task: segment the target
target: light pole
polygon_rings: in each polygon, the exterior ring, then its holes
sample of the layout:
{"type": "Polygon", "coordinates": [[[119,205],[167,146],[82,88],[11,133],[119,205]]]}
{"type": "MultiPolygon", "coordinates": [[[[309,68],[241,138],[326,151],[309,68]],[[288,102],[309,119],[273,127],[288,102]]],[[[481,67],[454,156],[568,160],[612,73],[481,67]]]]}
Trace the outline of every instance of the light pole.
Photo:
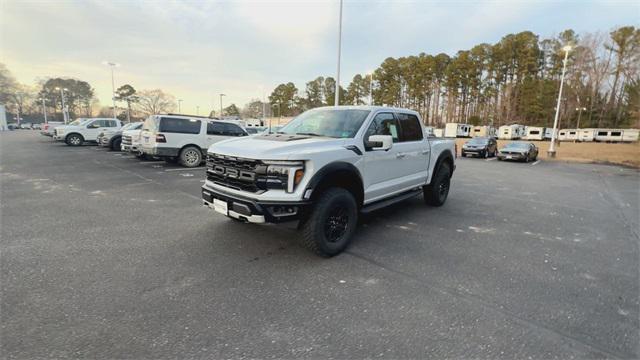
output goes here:
{"type": "Polygon", "coordinates": [[[223,111],[223,107],[222,100],[223,96],[227,96],[226,95],[222,93],[218,96],[220,96],[220,118],[222,118],[223,111]]]}
{"type": "Polygon", "coordinates": [[[373,77],[373,73],[374,72],[370,73],[370,78],[369,95],[369,104],[370,106],[373,105],[372,91],[373,77]]]}
{"type": "Polygon", "coordinates": [[[69,91],[67,90],[69,89],[65,88],[56,87],[55,89],[60,91],[61,101],[62,107],[62,111],[64,124],[67,124],[68,120],[68,114],[66,110],[66,108],[64,96],[64,91],[69,91]]]}
{"type": "Polygon", "coordinates": [[[111,69],[112,90],[112,94],[113,112],[113,118],[117,118],[116,114],[115,97],[115,91],[114,72],[114,68],[120,66],[118,63],[108,61],[104,61],[103,64],[109,66],[111,69]]]}
{"type": "Polygon", "coordinates": [[[339,106],[339,101],[340,79],[341,45],[342,19],[343,0],[340,0],[339,20],[338,37],[338,42],[337,65],[337,71],[335,89],[335,95],[334,106],[339,106]]]}
{"type": "Polygon", "coordinates": [[[42,103],[44,119],[44,123],[46,124],[48,123],[46,109],[45,103],[45,99],[44,97],[40,98],[40,99],[42,103]]]}
{"type": "Polygon", "coordinates": [[[183,100],[184,99],[179,99],[177,100],[178,102],[178,113],[181,113],[181,104],[183,100]]]}
{"type": "Polygon", "coordinates": [[[580,130],[580,125],[581,115],[582,111],[586,111],[588,109],[585,107],[580,107],[576,108],[576,112],[577,110],[579,113],[577,121],[576,129],[580,130]]]}
{"type": "MultiPolygon", "coordinates": [[[[281,116],[281,111],[280,104],[278,103],[274,104],[272,104],[271,108],[277,107],[278,109],[278,114],[280,118],[281,116]]],[[[270,118],[269,121],[269,133],[273,132],[272,131],[272,118],[270,118]]],[[[278,125],[279,123],[281,121],[278,121],[278,125]]]]}
{"type": "Polygon", "coordinates": [[[558,120],[561,103],[562,93],[565,73],[566,71],[566,66],[568,58],[568,55],[571,50],[571,46],[568,45],[562,48],[564,52],[565,50],[565,54],[563,62],[563,66],[561,76],[561,80],[557,102],[553,128],[551,142],[548,152],[548,156],[551,158],[554,158],[556,154],[555,148],[556,134],[558,124],[558,120]]]}

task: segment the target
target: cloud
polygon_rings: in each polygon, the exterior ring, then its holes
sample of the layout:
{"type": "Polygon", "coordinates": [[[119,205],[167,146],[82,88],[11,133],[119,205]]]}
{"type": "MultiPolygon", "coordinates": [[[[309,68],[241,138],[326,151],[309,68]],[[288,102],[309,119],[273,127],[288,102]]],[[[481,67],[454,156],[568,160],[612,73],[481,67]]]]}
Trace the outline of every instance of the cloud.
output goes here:
{"type": "MultiPolygon", "coordinates": [[[[305,82],[319,75],[334,76],[336,64],[338,1],[108,1],[96,0],[55,1],[3,0],[0,6],[0,61],[4,62],[20,81],[31,84],[36,77],[57,76],[75,77],[92,83],[103,105],[109,102],[111,85],[109,69],[100,63],[106,59],[122,63],[116,72],[116,84],[130,83],[137,88],[161,88],[184,100],[183,107],[189,112],[213,106],[220,92],[226,93],[225,103],[235,102],[240,105],[269,91],[279,83],[292,81],[302,88],[305,82]]],[[[352,76],[376,68],[386,57],[445,52],[452,54],[482,42],[494,43],[507,33],[530,30],[545,37],[568,28],[584,31],[608,30],[613,26],[637,23],[638,7],[632,1],[608,2],[487,1],[348,1],[344,2],[343,25],[342,82],[345,87],[352,76]]]]}

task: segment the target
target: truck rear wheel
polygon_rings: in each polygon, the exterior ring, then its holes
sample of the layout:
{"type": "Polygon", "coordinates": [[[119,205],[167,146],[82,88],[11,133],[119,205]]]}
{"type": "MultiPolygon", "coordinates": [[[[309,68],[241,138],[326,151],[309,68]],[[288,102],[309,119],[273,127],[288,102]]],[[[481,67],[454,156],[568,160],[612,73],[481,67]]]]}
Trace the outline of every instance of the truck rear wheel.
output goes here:
{"type": "Polygon", "coordinates": [[[428,205],[437,206],[442,206],[445,202],[448,196],[450,185],[451,172],[450,165],[447,163],[443,162],[440,166],[431,183],[423,187],[423,192],[424,200],[428,205]]]}
{"type": "Polygon", "coordinates": [[[347,190],[340,188],[329,188],[322,193],[314,204],[313,209],[301,226],[302,232],[302,242],[304,246],[316,254],[325,257],[330,257],[338,254],[344,250],[348,245],[356,229],[358,212],[357,205],[354,196],[347,190]]]}
{"type": "Polygon", "coordinates": [[[202,161],[202,155],[201,151],[197,148],[193,146],[190,146],[183,148],[179,155],[180,162],[182,166],[189,167],[196,167],[200,165],[202,161]]]}

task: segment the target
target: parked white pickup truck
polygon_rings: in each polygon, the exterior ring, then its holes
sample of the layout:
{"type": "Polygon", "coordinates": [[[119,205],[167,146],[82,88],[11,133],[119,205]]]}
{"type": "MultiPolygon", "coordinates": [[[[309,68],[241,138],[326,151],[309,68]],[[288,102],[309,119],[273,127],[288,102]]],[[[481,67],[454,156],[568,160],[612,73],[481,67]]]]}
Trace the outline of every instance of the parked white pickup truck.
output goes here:
{"type": "Polygon", "coordinates": [[[254,223],[297,221],[302,232],[303,243],[315,253],[324,256],[333,256],[345,249],[356,229],[358,214],[370,212],[422,193],[427,204],[438,206],[443,205],[447,198],[452,174],[455,168],[456,145],[453,140],[438,139],[428,136],[418,113],[407,109],[364,106],[319,107],[305,112],[275,133],[239,138],[216,143],[208,149],[206,179],[201,191],[204,205],[234,219],[254,223]]]}
{"type": "Polygon", "coordinates": [[[68,145],[73,146],[79,146],[87,142],[96,142],[97,140],[98,134],[105,131],[122,128],[121,120],[108,118],[90,118],[76,124],[72,123],[68,125],[60,126],[55,128],[54,140],[63,141],[68,145]]]}

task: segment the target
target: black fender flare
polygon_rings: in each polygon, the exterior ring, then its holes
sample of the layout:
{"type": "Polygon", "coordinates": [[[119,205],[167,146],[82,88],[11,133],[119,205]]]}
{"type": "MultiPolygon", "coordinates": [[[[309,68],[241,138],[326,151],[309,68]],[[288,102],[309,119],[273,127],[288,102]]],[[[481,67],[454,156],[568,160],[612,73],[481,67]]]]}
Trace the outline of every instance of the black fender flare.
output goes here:
{"type": "Polygon", "coordinates": [[[438,157],[436,161],[436,163],[434,167],[434,171],[431,177],[432,178],[439,170],[442,163],[445,162],[449,163],[451,171],[451,176],[452,176],[455,169],[454,157],[450,149],[445,149],[438,157]]]}
{"type": "Polygon", "coordinates": [[[354,182],[349,183],[349,190],[353,192],[359,206],[361,206],[364,199],[364,185],[362,176],[357,167],[350,163],[341,161],[338,161],[327,164],[316,172],[306,186],[304,194],[311,190],[311,200],[319,192],[315,190],[322,189],[324,182],[328,180],[331,181],[335,181],[334,176],[342,176],[346,175],[351,177],[351,181],[357,179],[355,184],[354,182]]]}
{"type": "Polygon", "coordinates": [[[111,137],[109,141],[109,147],[112,147],[115,140],[119,138],[122,139],[122,135],[115,135],[111,137]]]}

